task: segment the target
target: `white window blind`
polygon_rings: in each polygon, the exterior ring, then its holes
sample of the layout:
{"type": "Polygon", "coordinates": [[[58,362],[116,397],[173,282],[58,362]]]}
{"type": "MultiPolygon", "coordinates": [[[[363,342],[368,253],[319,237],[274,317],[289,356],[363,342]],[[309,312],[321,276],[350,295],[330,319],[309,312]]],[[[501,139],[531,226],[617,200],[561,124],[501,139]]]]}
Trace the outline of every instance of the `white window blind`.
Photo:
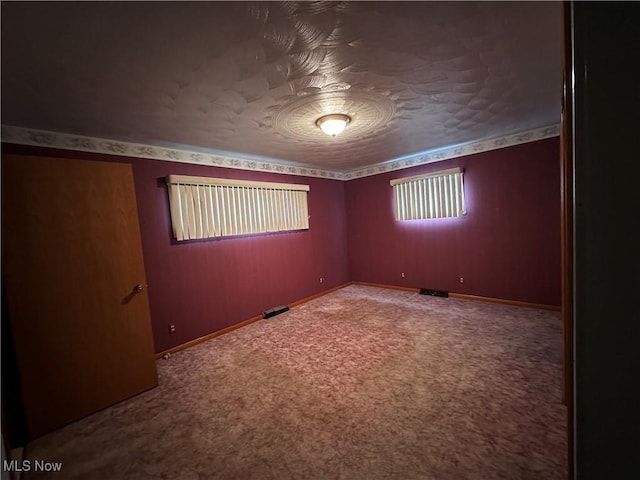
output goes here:
{"type": "Polygon", "coordinates": [[[309,185],[243,181],[202,177],[171,175],[166,180],[168,184],[171,216],[174,236],[178,240],[184,240],[294,230],[309,229],[307,194],[309,185]]]}
{"type": "Polygon", "coordinates": [[[440,218],[460,216],[466,214],[463,179],[463,171],[460,167],[427,174],[391,180],[390,183],[393,188],[396,220],[406,220],[440,218]]]}

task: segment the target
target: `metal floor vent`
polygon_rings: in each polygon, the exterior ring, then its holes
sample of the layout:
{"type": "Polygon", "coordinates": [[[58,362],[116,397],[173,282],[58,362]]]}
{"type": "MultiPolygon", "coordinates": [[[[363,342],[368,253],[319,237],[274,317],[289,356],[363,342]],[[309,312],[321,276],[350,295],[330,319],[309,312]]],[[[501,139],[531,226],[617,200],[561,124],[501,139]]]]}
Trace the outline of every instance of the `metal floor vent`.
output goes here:
{"type": "Polygon", "coordinates": [[[290,309],[287,305],[282,305],[280,306],[274,307],[270,309],[263,312],[263,317],[264,319],[272,317],[287,311],[290,309]]]}
{"type": "Polygon", "coordinates": [[[447,297],[449,296],[447,291],[438,290],[421,288],[419,293],[422,295],[436,296],[441,297],[447,297]]]}

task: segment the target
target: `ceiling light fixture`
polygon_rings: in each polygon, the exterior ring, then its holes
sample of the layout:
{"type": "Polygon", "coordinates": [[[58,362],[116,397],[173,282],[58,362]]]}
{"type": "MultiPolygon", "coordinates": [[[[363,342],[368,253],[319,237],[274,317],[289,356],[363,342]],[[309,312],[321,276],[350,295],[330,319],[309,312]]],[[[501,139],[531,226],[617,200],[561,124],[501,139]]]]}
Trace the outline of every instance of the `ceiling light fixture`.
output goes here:
{"type": "Polygon", "coordinates": [[[316,125],[327,135],[331,136],[335,136],[343,132],[347,124],[352,120],[348,115],[340,114],[331,114],[319,118],[316,122],[316,125]]]}

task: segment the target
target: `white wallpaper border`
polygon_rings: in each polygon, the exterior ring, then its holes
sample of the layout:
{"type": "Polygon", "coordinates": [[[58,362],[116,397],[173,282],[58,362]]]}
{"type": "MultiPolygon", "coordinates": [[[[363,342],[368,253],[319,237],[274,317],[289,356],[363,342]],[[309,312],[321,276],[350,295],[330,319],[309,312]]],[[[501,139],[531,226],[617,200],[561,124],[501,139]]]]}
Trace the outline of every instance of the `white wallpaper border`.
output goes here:
{"type": "Polygon", "coordinates": [[[204,153],[175,148],[171,148],[54,132],[6,125],[2,125],[1,132],[2,142],[124,156],[254,171],[340,180],[350,180],[435,162],[554,137],[559,135],[559,124],[518,133],[469,143],[464,145],[434,150],[346,172],[337,172],[310,167],[296,166],[283,163],[204,153]]]}
{"type": "Polygon", "coordinates": [[[557,124],[490,139],[477,141],[453,147],[447,147],[425,152],[395,160],[393,160],[364,168],[350,171],[342,174],[342,180],[349,180],[417,166],[474,154],[508,147],[559,136],[560,126],[557,124]]]}
{"type": "Polygon", "coordinates": [[[342,174],[336,172],[309,167],[304,167],[239,157],[205,153],[176,148],[171,148],[92,137],[10,126],[2,124],[1,136],[2,142],[63,149],[113,155],[152,159],[166,161],[263,172],[324,178],[342,180],[342,174]]]}

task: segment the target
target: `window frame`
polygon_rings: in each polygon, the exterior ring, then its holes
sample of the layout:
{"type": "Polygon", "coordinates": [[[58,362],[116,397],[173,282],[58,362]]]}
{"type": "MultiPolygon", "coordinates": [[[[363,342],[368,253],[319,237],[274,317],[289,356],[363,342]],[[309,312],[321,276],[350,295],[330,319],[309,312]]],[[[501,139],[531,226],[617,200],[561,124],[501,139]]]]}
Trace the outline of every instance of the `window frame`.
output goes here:
{"type": "Polygon", "coordinates": [[[260,234],[286,231],[305,230],[309,228],[309,221],[307,193],[310,189],[309,185],[254,181],[180,175],[168,175],[166,179],[168,190],[173,237],[178,241],[260,234]]]}
{"type": "Polygon", "coordinates": [[[418,175],[390,180],[390,184],[393,188],[394,213],[396,221],[401,221],[459,217],[467,214],[464,189],[464,169],[459,167],[418,175]]]}

